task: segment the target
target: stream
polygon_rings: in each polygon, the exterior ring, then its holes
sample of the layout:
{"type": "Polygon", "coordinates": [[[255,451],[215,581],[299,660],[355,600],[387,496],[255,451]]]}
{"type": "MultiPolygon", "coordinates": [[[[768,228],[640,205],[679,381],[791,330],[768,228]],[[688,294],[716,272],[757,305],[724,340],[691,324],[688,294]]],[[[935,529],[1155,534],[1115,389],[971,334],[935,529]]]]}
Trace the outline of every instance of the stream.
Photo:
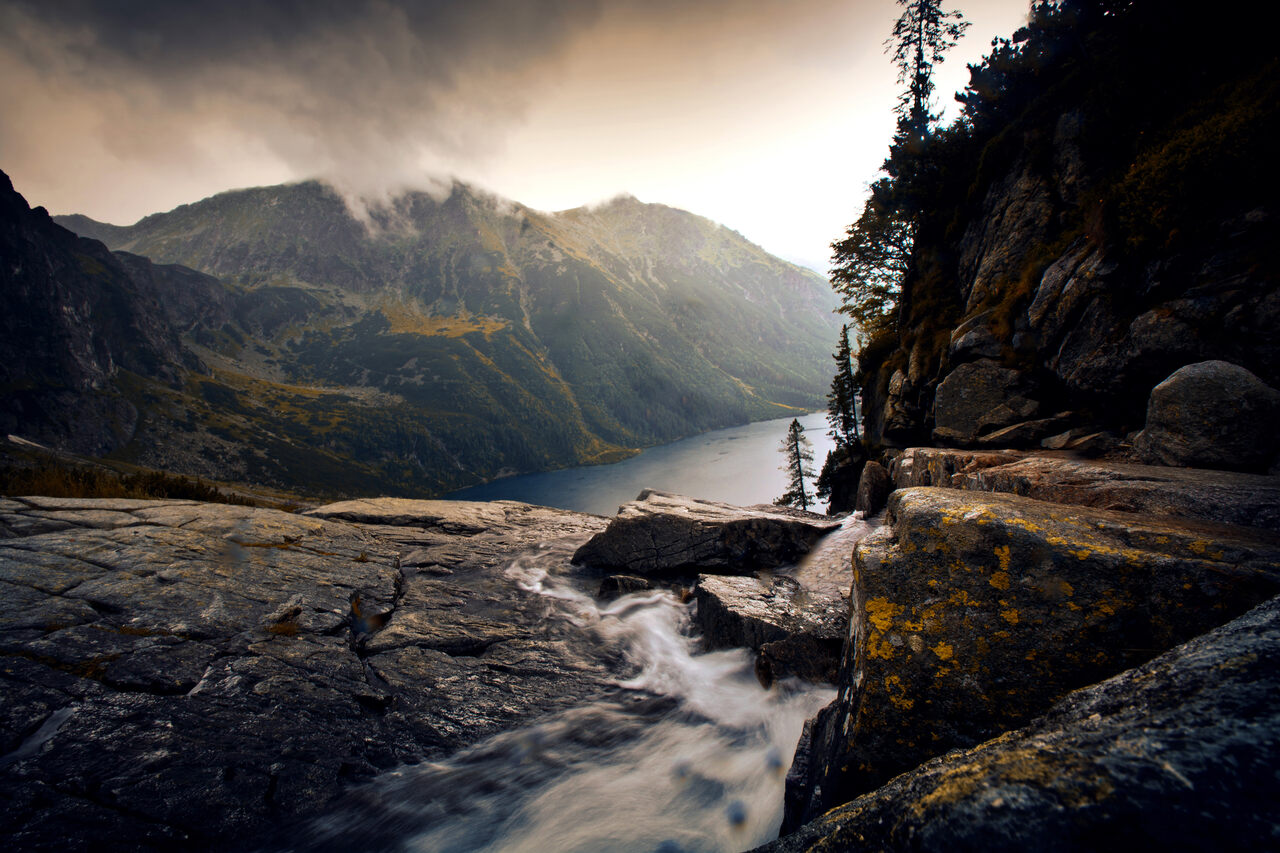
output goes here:
{"type": "MultiPolygon", "coordinates": [[[[308,830],[307,850],[471,851],[548,853],[552,851],[634,851],[638,853],[728,853],[749,849],[776,837],[782,816],[784,780],[805,720],[835,697],[833,688],[792,679],[764,690],[753,673],[754,654],[746,649],[702,651],[692,625],[692,608],[667,591],[648,591],[601,602],[559,570],[572,551],[550,547],[521,557],[505,569],[505,579],[550,605],[549,618],[561,619],[623,659],[615,689],[599,700],[482,741],[444,760],[398,768],[359,789],[308,830]]],[[[852,518],[798,566],[782,571],[818,588],[848,587],[848,550],[872,525],[852,518]]]]}

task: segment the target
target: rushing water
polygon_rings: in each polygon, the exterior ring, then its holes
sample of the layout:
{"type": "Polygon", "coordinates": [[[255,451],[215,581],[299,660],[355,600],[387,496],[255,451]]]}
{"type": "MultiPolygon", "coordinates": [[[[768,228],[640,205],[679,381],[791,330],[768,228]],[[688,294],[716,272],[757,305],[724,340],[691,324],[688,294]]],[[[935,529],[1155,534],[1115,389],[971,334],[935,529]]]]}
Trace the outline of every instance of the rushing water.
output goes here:
{"type": "MultiPolygon", "coordinates": [[[[787,489],[787,476],[778,468],[785,461],[779,449],[791,417],[715,431],[643,451],[638,455],[611,465],[588,466],[506,478],[446,495],[448,499],[485,501],[504,499],[612,516],[621,503],[634,499],[643,488],[653,488],[693,497],[746,505],[770,503],[787,489]]],[[[798,418],[814,448],[815,468],[819,468],[834,443],[827,437],[826,413],[812,413],[798,418]]]]}
{"type": "Polygon", "coordinates": [[[763,690],[754,674],[752,655],[744,649],[701,652],[690,630],[691,607],[664,591],[638,593],[603,604],[547,570],[547,560],[566,558],[554,552],[523,557],[505,570],[509,581],[553,604],[553,613],[604,646],[618,650],[627,662],[612,696],[491,738],[441,762],[423,763],[383,775],[313,828],[307,847],[338,850],[471,851],[635,851],[639,853],[694,853],[744,850],[776,837],[782,814],[784,778],[805,720],[833,697],[831,689],[791,680],[763,690]]]}

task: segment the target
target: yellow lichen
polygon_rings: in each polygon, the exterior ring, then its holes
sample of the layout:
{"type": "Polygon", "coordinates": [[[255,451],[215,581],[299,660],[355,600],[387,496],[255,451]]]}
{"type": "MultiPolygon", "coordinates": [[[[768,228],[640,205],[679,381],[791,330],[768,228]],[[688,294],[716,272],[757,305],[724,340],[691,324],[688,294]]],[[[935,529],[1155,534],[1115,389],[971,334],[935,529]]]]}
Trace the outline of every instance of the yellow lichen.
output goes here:
{"type": "Polygon", "coordinates": [[[1007,621],[1010,625],[1016,625],[1020,622],[1019,611],[1016,609],[1011,608],[1001,612],[1001,617],[1007,621]]]}
{"type": "Polygon", "coordinates": [[[954,656],[954,648],[949,644],[941,641],[931,649],[937,657],[943,661],[948,661],[954,656]]]}

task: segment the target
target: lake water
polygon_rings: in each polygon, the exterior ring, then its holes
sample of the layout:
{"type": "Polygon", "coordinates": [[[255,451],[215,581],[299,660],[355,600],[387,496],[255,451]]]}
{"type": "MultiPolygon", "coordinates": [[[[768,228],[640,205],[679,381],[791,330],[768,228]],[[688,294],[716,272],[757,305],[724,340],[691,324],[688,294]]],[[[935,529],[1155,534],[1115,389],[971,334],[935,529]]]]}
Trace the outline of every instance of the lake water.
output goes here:
{"type": "MultiPolygon", "coordinates": [[[[453,492],[446,499],[483,501],[503,499],[611,516],[622,503],[634,499],[645,487],[694,497],[743,505],[770,503],[787,489],[787,476],[779,467],[786,461],[779,449],[792,418],[783,418],[714,431],[644,451],[634,457],[609,465],[589,466],[511,477],[453,492]]],[[[815,472],[835,445],[827,434],[826,412],[815,412],[798,418],[814,448],[815,472]]]]}

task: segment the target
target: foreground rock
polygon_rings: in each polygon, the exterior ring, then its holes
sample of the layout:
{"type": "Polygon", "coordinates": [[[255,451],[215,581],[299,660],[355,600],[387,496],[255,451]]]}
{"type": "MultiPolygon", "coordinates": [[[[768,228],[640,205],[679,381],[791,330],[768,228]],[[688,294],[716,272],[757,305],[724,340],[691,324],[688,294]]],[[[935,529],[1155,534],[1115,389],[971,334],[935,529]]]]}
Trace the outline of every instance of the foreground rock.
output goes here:
{"type": "Polygon", "coordinates": [[[949,749],[970,747],[1030,720],[1068,692],[1119,672],[1225,622],[1280,591],[1280,538],[1273,533],[1050,504],[1008,495],[917,488],[897,491],[890,500],[887,526],[861,541],[855,552],[851,636],[842,661],[838,698],[811,722],[811,744],[788,778],[787,828],[792,828],[949,749]]]}
{"type": "Polygon", "coordinates": [[[309,516],[193,502],[20,498],[0,501],[0,581],[6,605],[0,613],[0,801],[0,834],[12,849],[244,849],[257,847],[271,828],[318,814],[339,791],[388,767],[445,754],[504,729],[611,689],[611,665],[502,571],[518,556],[528,569],[564,567],[573,547],[605,525],[601,518],[507,503],[479,505],[440,502],[362,501],[321,508],[309,516]],[[530,551],[549,536],[568,536],[567,543],[530,551]]]}
{"type": "Polygon", "coordinates": [[[1101,849],[1258,850],[1274,848],[1278,823],[1275,770],[1280,759],[1280,599],[1274,599],[1225,626],[1099,684],[1074,692],[1030,725],[974,748],[939,757],[828,813],[793,834],[758,850],[774,853],[853,850],[970,851],[1089,851],[1101,849]]]}
{"type": "Polygon", "coordinates": [[[1145,427],[1135,442],[1135,448],[1144,460],[1155,464],[1266,472],[1280,452],[1280,436],[1276,428],[1280,420],[1280,392],[1269,386],[1247,369],[1224,361],[1208,361],[1183,366],[1152,390],[1148,403],[1145,427]]]}
{"type": "Polygon", "coordinates": [[[717,502],[694,499],[646,489],[636,500],[624,504],[604,532],[595,536],[575,552],[572,562],[610,571],[646,575],[668,575],[683,572],[711,572],[744,575],[755,570],[793,563],[808,552],[821,536],[839,527],[839,522],[811,513],[759,507],[740,507],[717,502]]]}
{"type": "Polygon", "coordinates": [[[1011,451],[975,452],[937,448],[911,448],[898,457],[891,468],[896,488],[929,485],[983,492],[1004,492],[1051,502],[1280,530],[1280,477],[1219,471],[1079,460],[1063,455],[1011,451]]]}
{"type": "Polygon", "coordinates": [[[696,621],[707,648],[749,647],[759,653],[756,666],[757,674],[766,687],[777,678],[795,676],[815,681],[835,682],[848,616],[847,601],[839,597],[805,589],[793,578],[780,576],[763,581],[753,577],[730,577],[701,575],[695,589],[697,604],[696,621]]]}

